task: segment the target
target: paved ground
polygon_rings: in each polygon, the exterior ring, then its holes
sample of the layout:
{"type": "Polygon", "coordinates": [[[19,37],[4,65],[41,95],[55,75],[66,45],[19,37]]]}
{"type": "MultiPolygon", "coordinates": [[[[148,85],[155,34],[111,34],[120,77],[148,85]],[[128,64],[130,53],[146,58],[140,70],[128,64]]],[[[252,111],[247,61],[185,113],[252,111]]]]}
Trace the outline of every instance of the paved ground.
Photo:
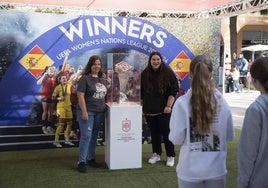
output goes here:
{"type": "Polygon", "coordinates": [[[233,115],[233,119],[234,125],[236,128],[242,128],[243,121],[245,112],[247,108],[260,94],[258,91],[254,91],[250,90],[252,91],[245,91],[241,93],[224,93],[224,96],[231,108],[231,109],[233,115]]]}

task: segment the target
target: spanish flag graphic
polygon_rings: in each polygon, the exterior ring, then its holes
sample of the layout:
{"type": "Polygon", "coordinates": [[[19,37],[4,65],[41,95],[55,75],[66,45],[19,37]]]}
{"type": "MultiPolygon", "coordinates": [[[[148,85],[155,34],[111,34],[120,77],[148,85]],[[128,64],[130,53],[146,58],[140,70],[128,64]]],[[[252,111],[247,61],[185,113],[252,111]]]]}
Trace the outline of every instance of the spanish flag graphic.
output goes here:
{"type": "Polygon", "coordinates": [[[184,51],[181,51],[177,56],[169,65],[172,69],[172,70],[178,74],[182,81],[186,76],[187,76],[189,72],[191,59],[190,59],[184,51]]]}
{"type": "Polygon", "coordinates": [[[22,58],[21,58],[19,62],[23,65],[25,69],[29,71],[35,78],[37,78],[42,74],[46,67],[51,65],[54,63],[45,53],[38,45],[36,45],[22,58]]]}

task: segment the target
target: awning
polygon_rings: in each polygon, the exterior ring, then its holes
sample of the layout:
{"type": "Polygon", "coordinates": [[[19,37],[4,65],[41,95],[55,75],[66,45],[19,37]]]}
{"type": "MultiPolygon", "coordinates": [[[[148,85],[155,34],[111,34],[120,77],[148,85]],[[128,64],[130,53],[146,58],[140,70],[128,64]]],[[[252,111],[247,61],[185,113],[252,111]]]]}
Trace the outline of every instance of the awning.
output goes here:
{"type": "Polygon", "coordinates": [[[245,51],[250,51],[252,52],[251,57],[252,55],[251,59],[253,62],[255,58],[254,56],[255,52],[260,51],[264,51],[268,50],[268,45],[256,44],[258,45],[253,45],[245,47],[240,50],[245,51]]]}
{"type": "Polygon", "coordinates": [[[253,45],[245,47],[240,50],[245,51],[250,51],[254,52],[259,51],[263,51],[268,50],[268,45],[256,44],[258,45],[253,45]]]}

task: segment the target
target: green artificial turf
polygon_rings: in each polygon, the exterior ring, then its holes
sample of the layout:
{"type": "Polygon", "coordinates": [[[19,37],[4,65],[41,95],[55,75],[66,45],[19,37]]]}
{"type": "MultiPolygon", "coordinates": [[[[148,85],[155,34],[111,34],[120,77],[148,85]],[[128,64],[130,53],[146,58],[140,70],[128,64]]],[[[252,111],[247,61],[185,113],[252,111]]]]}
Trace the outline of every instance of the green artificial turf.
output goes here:
{"type": "MultiPolygon", "coordinates": [[[[150,144],[144,144],[142,148],[142,168],[136,169],[114,170],[109,170],[106,165],[104,160],[105,146],[98,146],[96,150],[96,158],[97,162],[101,163],[102,167],[98,169],[90,167],[87,167],[88,172],[84,174],[78,173],[76,169],[77,164],[78,148],[47,149],[39,150],[22,151],[0,152],[0,188],[7,188],[70,188],[78,188],[82,187],[93,188],[177,188],[177,178],[175,168],[165,166],[166,157],[163,155],[161,161],[153,165],[146,162],[152,153],[150,144]]],[[[227,188],[236,188],[237,169],[236,157],[239,135],[240,137],[240,130],[236,130],[236,137],[235,141],[228,144],[227,165],[228,170],[227,181],[227,188]]],[[[176,146],[176,152],[178,157],[179,146],[176,146]]]]}

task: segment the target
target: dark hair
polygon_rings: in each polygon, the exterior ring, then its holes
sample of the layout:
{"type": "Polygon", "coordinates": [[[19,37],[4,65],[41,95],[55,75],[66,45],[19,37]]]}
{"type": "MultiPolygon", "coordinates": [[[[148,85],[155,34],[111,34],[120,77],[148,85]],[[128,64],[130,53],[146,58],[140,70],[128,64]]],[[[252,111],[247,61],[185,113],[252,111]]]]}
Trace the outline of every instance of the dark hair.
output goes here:
{"type": "Polygon", "coordinates": [[[206,133],[210,131],[211,127],[216,111],[216,100],[214,96],[214,84],[212,80],[213,64],[209,57],[202,55],[198,55],[191,61],[190,68],[192,95],[190,100],[191,108],[191,115],[192,119],[196,126],[197,133],[206,133]]]}
{"type": "MultiPolygon", "coordinates": [[[[99,56],[95,55],[94,55],[90,57],[86,66],[83,70],[82,75],[92,74],[91,73],[91,68],[94,64],[96,60],[100,60],[101,63],[101,58],[99,56]]],[[[103,75],[103,73],[101,69],[98,74],[98,77],[102,77],[103,75]]]]}
{"type": "Polygon", "coordinates": [[[160,52],[155,51],[151,53],[149,57],[147,66],[143,72],[143,73],[145,76],[145,82],[146,92],[149,93],[153,92],[153,85],[151,84],[155,83],[152,81],[155,79],[157,80],[157,84],[158,92],[162,94],[166,92],[171,83],[170,82],[170,78],[173,73],[170,68],[168,68],[166,64],[163,61],[162,54],[161,56],[160,52]],[[154,74],[152,73],[156,71],[154,70],[151,64],[151,60],[154,55],[155,55],[159,56],[161,60],[161,64],[157,71],[160,74],[154,74]]]}
{"type": "Polygon", "coordinates": [[[259,57],[261,58],[257,58],[253,63],[250,69],[250,71],[251,77],[259,81],[264,88],[267,93],[268,91],[268,57],[259,57]]]}

